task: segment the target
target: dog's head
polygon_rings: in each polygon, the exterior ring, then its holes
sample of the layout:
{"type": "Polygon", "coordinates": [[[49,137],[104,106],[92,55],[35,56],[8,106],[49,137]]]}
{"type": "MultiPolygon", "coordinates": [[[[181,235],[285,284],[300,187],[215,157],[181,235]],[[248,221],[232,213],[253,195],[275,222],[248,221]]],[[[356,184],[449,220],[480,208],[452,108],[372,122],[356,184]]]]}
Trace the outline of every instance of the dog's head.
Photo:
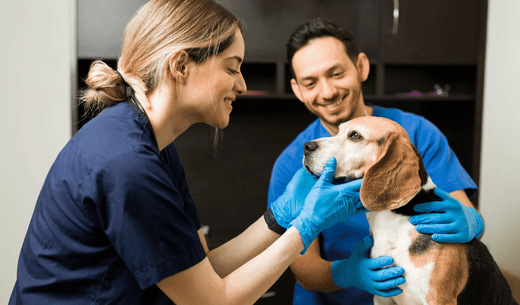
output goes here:
{"type": "Polygon", "coordinates": [[[336,157],[337,163],[334,178],[351,180],[364,178],[360,193],[362,203],[369,211],[378,211],[396,209],[408,203],[419,191],[426,178],[420,176],[420,169],[424,169],[421,158],[416,149],[411,142],[406,131],[398,124],[388,119],[377,117],[360,117],[339,125],[339,134],[333,137],[319,139],[305,143],[303,163],[308,172],[315,175],[319,175],[330,157],[336,157]]]}

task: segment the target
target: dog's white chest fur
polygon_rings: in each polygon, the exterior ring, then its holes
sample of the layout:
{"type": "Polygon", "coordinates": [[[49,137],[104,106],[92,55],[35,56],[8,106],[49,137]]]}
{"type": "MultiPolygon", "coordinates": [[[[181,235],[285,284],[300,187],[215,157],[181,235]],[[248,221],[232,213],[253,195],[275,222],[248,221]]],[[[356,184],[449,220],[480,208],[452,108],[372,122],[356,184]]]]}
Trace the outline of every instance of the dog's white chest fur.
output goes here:
{"type": "Polygon", "coordinates": [[[382,211],[380,212],[371,212],[367,213],[367,217],[374,240],[374,244],[371,250],[371,257],[389,256],[394,259],[394,264],[405,269],[405,275],[406,283],[399,287],[404,291],[400,295],[390,298],[374,297],[374,304],[395,304],[394,301],[398,304],[426,304],[426,296],[429,291],[430,274],[434,266],[434,262],[429,262],[417,268],[410,258],[409,249],[412,242],[411,233],[415,231],[415,227],[409,222],[409,217],[398,214],[391,211],[382,211]]]}

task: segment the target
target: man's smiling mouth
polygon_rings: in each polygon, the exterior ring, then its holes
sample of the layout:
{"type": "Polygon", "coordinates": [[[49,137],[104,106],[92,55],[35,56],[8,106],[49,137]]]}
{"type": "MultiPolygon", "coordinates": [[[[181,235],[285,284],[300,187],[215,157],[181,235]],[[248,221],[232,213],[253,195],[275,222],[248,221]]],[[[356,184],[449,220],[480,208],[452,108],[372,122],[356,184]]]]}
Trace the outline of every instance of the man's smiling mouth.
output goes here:
{"type": "Polygon", "coordinates": [[[330,109],[334,108],[340,105],[343,101],[343,99],[339,99],[339,100],[333,103],[326,106],[329,110],[330,109]]]}

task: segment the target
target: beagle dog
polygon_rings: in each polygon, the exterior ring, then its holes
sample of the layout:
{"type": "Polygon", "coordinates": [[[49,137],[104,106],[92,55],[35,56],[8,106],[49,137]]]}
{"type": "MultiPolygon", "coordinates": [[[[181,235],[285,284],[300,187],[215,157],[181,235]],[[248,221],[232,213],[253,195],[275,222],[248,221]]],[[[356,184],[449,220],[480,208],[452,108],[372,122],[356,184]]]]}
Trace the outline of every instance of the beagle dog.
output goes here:
{"type": "Polygon", "coordinates": [[[441,200],[432,192],[436,187],[428,175],[420,155],[403,128],[398,124],[388,119],[376,117],[361,117],[341,124],[337,136],[319,139],[305,143],[303,163],[309,173],[319,175],[329,158],[333,156],[338,160],[334,178],[344,180],[352,180],[364,178],[360,192],[361,203],[369,210],[367,217],[374,240],[374,244],[371,250],[371,257],[390,256],[394,258],[395,265],[404,267],[406,282],[400,286],[402,293],[392,298],[374,297],[374,305],[397,304],[437,304],[441,305],[456,304],[517,304],[514,300],[508,284],[485,245],[476,239],[464,244],[438,243],[432,240],[430,235],[418,233],[409,221],[410,217],[416,214],[413,209],[414,204],[441,200]]]}

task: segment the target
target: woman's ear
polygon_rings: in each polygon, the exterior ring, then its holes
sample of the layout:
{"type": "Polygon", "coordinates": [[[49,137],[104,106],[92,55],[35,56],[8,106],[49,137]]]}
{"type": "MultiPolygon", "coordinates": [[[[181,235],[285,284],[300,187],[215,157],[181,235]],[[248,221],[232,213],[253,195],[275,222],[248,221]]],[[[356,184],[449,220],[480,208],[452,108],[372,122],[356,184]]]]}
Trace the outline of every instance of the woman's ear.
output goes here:
{"type": "Polygon", "coordinates": [[[359,53],[356,65],[361,81],[363,82],[367,80],[370,70],[370,66],[368,58],[365,53],[359,53]]]}
{"type": "Polygon", "coordinates": [[[188,64],[190,60],[189,56],[185,50],[180,51],[175,53],[170,56],[169,64],[169,68],[172,78],[180,82],[184,82],[188,75],[188,64]]]}

